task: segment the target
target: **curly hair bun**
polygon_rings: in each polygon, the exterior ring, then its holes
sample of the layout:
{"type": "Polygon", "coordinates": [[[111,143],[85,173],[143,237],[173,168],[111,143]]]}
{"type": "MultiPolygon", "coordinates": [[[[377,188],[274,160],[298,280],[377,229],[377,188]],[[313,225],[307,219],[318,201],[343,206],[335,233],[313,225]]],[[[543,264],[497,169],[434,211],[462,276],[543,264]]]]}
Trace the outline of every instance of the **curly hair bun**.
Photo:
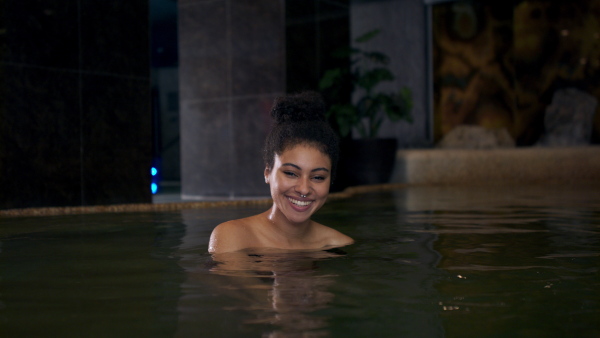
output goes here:
{"type": "Polygon", "coordinates": [[[315,92],[310,91],[277,98],[275,101],[271,111],[271,115],[276,124],[290,123],[306,121],[326,121],[325,112],[325,104],[320,94],[315,92]]]}

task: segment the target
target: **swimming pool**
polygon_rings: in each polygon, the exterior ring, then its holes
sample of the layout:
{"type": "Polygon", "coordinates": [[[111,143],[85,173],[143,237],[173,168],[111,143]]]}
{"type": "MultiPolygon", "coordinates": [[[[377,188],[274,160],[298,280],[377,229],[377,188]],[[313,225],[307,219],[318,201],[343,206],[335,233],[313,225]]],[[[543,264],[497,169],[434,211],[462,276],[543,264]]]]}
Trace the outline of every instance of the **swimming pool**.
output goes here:
{"type": "Polygon", "coordinates": [[[600,188],[592,186],[532,187],[428,187],[424,186],[362,194],[328,202],[315,218],[355,238],[357,244],[332,252],[278,252],[270,250],[225,255],[215,261],[206,252],[209,233],[218,222],[264,211],[265,205],[157,212],[117,213],[9,218],[0,218],[0,336],[42,336],[267,337],[303,336],[308,337],[488,337],[512,336],[529,337],[600,337],[600,188]]]}

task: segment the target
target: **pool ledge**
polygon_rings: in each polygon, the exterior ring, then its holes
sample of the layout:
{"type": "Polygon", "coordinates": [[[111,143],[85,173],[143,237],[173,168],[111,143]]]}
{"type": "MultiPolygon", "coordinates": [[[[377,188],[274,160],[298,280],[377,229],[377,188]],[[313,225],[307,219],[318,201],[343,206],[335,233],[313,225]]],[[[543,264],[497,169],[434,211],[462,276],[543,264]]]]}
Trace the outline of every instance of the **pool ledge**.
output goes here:
{"type": "Polygon", "coordinates": [[[396,165],[391,182],[412,185],[429,184],[440,185],[459,184],[463,185],[523,183],[534,184],[541,183],[564,184],[573,184],[591,182],[600,183],[600,146],[550,148],[536,147],[476,150],[454,149],[399,150],[397,154],[396,165]]]}
{"type": "MultiPolygon", "coordinates": [[[[269,206],[272,202],[272,198],[256,198],[252,199],[244,198],[246,199],[211,201],[186,201],[162,203],[117,204],[113,205],[77,206],[32,208],[12,209],[0,210],[0,218],[7,217],[24,217],[47,216],[104,213],[143,212],[155,212],[174,211],[188,209],[201,209],[225,207],[264,206],[269,206]]],[[[388,183],[390,184],[373,185],[350,187],[341,192],[330,193],[328,200],[333,200],[347,198],[357,194],[381,191],[388,191],[407,187],[403,184],[388,183]]]]}

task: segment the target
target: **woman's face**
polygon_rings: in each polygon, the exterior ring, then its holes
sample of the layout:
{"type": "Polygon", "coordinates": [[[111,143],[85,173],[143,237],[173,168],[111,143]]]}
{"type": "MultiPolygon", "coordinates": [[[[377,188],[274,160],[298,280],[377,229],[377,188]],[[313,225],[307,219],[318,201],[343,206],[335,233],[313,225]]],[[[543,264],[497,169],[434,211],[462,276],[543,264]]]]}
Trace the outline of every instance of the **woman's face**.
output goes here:
{"type": "Polygon", "coordinates": [[[273,169],[265,168],[265,180],[269,183],[274,205],[291,223],[301,223],[307,221],[326,201],[331,183],[331,161],[329,157],[313,147],[301,144],[285,150],[281,155],[275,155],[273,169]]]}

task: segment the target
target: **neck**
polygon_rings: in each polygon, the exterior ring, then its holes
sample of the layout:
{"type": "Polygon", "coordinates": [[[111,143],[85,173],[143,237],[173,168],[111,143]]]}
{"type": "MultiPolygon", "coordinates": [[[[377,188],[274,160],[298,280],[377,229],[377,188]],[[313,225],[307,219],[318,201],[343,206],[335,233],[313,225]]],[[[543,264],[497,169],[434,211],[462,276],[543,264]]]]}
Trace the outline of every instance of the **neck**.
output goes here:
{"type": "Polygon", "coordinates": [[[299,240],[305,238],[311,230],[312,221],[309,219],[303,222],[299,223],[294,223],[289,221],[279,210],[275,204],[273,207],[265,213],[267,219],[269,224],[275,231],[279,235],[286,238],[288,240],[299,240]]]}

